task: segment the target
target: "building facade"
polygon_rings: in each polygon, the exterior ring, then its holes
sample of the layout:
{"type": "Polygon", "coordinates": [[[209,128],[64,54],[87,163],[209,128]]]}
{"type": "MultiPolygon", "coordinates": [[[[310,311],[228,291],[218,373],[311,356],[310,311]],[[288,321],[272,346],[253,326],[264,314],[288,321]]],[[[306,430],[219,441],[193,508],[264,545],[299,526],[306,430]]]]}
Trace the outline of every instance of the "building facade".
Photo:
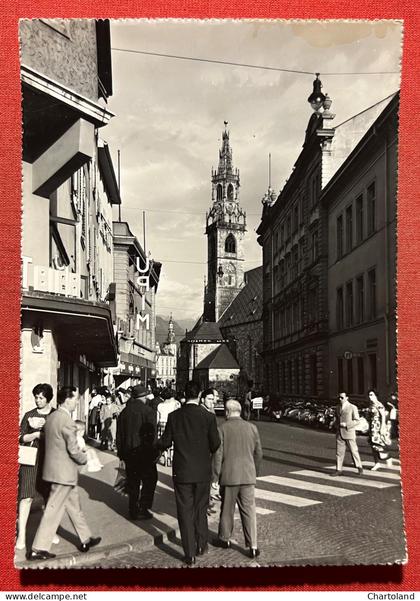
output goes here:
{"type": "MultiPolygon", "coordinates": [[[[263,200],[263,211],[261,223],[257,231],[263,251],[263,348],[265,389],[275,398],[325,399],[336,397],[337,366],[331,374],[330,337],[332,301],[330,265],[331,255],[331,219],[338,219],[339,227],[351,227],[352,209],[345,209],[340,222],[339,215],[330,216],[329,209],[322,195],[328,184],[390,101],[390,97],[381,101],[332,129],[331,122],[335,115],[330,112],[331,99],[321,91],[322,84],[317,76],[312,93],[308,99],[314,111],[309,121],[302,150],[284,187],[276,199],[272,194],[266,194],[263,200]]],[[[341,279],[338,275],[341,266],[337,266],[336,278],[341,279]]],[[[334,354],[348,352],[334,349],[334,354]]]]}
{"type": "Polygon", "coordinates": [[[154,261],[147,255],[137,239],[130,230],[128,223],[113,221],[114,262],[116,327],[119,344],[119,360],[118,367],[112,370],[115,387],[121,386],[125,387],[139,383],[145,384],[156,377],[156,339],[155,335],[156,319],[155,298],[159,281],[161,266],[159,262],[154,261]]]}
{"type": "Polygon", "coordinates": [[[328,229],[330,234],[328,244],[329,336],[329,355],[330,397],[345,389],[360,404],[367,401],[369,388],[376,389],[380,399],[386,399],[396,388],[396,206],[397,184],[398,118],[399,96],[395,95],[326,187],[322,194],[322,201],[328,212],[328,229]]]}
{"type": "Polygon", "coordinates": [[[177,369],[177,348],[173,322],[171,314],[168,325],[168,334],[166,340],[162,345],[156,344],[156,382],[158,386],[165,387],[174,388],[176,383],[177,369]]]}
{"type": "Polygon", "coordinates": [[[217,170],[212,171],[212,205],[206,216],[206,233],[208,240],[208,270],[204,301],[204,321],[217,322],[227,307],[234,299],[243,285],[244,269],[243,241],[246,229],[246,214],[241,208],[239,202],[239,191],[240,185],[239,170],[233,168],[232,155],[229,139],[229,133],[226,128],[228,122],[225,122],[225,129],[222,135],[222,147],[219,152],[219,164],[217,170]]]}
{"type": "Polygon", "coordinates": [[[259,267],[244,273],[244,285],[236,297],[224,312],[218,323],[223,336],[232,342],[235,358],[241,369],[238,384],[238,391],[240,399],[244,398],[249,388],[249,383],[252,382],[254,390],[259,392],[263,390],[263,363],[261,354],[263,350],[263,327],[262,318],[263,296],[263,267],[259,267]]]}
{"type": "Polygon", "coordinates": [[[109,22],[91,20],[37,19],[20,21],[23,124],[22,244],[23,264],[22,291],[21,412],[33,407],[31,390],[38,382],[49,382],[55,391],[59,385],[77,386],[81,399],[77,412],[80,419],[85,417],[89,387],[101,382],[103,368],[117,364],[117,350],[112,317],[112,205],[120,203],[109,155],[99,136],[99,130],[107,124],[112,116],[106,107],[106,98],[112,94],[112,85],[109,22]]]}

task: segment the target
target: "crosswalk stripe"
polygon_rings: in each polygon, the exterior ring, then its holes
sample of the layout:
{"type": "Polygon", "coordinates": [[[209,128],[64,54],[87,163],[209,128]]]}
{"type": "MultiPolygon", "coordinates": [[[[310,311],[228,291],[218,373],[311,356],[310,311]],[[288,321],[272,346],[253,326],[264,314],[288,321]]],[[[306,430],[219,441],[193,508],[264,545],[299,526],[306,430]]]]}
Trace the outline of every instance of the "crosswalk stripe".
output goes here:
{"type": "Polygon", "coordinates": [[[302,490],[306,490],[312,492],[319,492],[317,493],[327,494],[339,497],[343,497],[360,494],[360,491],[355,491],[343,488],[316,483],[284,477],[272,476],[264,476],[257,479],[260,481],[277,485],[281,485],[302,490]]]}
{"type": "Polygon", "coordinates": [[[282,493],[269,491],[260,489],[255,489],[255,496],[256,498],[272,502],[294,506],[299,507],[303,507],[322,503],[321,501],[299,497],[282,493]]]}
{"type": "MultiPolygon", "coordinates": [[[[262,507],[256,506],[256,513],[260,515],[267,515],[275,513],[275,511],[262,507]]],[[[239,510],[237,506],[236,505],[235,512],[235,518],[239,517],[239,510]]]]}
{"type": "MultiPolygon", "coordinates": [[[[354,477],[338,476],[333,479],[337,482],[351,484],[357,486],[364,486],[368,487],[381,489],[396,486],[396,484],[392,483],[382,482],[371,480],[364,477],[360,477],[356,478],[354,477]]],[[[321,479],[325,479],[332,482],[330,473],[313,471],[311,470],[299,470],[291,473],[301,476],[317,478],[321,479]]]]}
{"type": "MultiPolygon", "coordinates": [[[[399,464],[397,465],[393,464],[389,466],[384,463],[381,463],[381,470],[382,468],[384,469],[396,471],[400,472],[401,470],[401,465],[399,464]]],[[[371,461],[363,461],[363,465],[366,466],[373,466],[375,462],[371,461]]]]}
{"type": "MultiPolygon", "coordinates": [[[[400,474],[387,472],[381,470],[373,472],[370,469],[367,473],[370,479],[372,477],[377,478],[381,478],[391,480],[395,480],[399,482],[401,478],[400,474]]],[[[343,472],[351,472],[355,473],[358,471],[357,468],[351,467],[343,467],[343,472]]],[[[336,466],[329,466],[326,469],[336,470],[336,466]]]]}

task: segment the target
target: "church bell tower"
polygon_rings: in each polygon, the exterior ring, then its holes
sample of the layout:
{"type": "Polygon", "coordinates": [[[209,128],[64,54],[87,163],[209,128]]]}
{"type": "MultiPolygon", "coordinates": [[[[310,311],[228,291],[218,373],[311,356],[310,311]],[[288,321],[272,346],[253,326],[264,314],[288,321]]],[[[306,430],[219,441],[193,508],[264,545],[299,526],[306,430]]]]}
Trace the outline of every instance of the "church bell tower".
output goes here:
{"type": "Polygon", "coordinates": [[[217,322],[225,310],[235,298],[243,285],[244,279],[244,266],[243,241],[246,230],[246,215],[239,205],[239,191],[240,185],[239,170],[233,168],[232,155],[226,121],[224,121],[225,128],[222,134],[222,147],[219,152],[219,162],[217,170],[212,170],[212,205],[206,216],[206,234],[208,238],[208,263],[207,284],[205,289],[204,308],[204,321],[217,322]]]}

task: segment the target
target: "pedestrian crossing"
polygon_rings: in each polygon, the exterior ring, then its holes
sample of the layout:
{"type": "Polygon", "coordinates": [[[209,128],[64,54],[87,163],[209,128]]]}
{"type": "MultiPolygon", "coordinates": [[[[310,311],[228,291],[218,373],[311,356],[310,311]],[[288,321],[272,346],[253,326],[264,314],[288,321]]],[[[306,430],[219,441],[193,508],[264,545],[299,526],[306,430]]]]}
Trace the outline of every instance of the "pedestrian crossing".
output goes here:
{"type": "MultiPolygon", "coordinates": [[[[372,490],[382,490],[392,488],[400,485],[400,465],[394,461],[394,465],[390,466],[381,466],[380,470],[372,472],[370,468],[374,462],[364,461],[365,473],[360,477],[356,468],[348,466],[343,467],[343,475],[332,478],[330,473],[337,468],[332,465],[318,469],[300,469],[289,472],[283,475],[265,475],[257,478],[257,484],[255,489],[256,507],[257,514],[263,516],[273,514],[283,506],[289,507],[304,508],[319,505],[333,498],[340,499],[355,497],[365,494],[372,490]]],[[[158,481],[158,487],[166,491],[173,491],[173,487],[158,481]]],[[[210,520],[219,520],[219,510],[211,516],[210,520]]],[[[239,517],[237,509],[235,517],[239,517]]],[[[163,515],[158,518],[164,520],[163,515]]]]}

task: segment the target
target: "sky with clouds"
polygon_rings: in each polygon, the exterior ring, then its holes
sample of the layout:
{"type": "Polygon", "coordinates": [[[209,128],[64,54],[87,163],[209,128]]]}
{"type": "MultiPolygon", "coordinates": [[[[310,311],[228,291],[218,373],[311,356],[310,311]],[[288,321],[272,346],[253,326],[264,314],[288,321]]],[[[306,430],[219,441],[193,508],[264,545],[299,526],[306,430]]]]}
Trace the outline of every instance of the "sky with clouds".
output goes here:
{"type": "Polygon", "coordinates": [[[224,120],[228,120],[234,166],[239,168],[241,178],[240,203],[247,213],[247,232],[245,245],[246,269],[261,265],[261,249],[257,244],[255,231],[260,221],[262,197],[268,187],[268,153],[272,154],[272,184],[277,192],[282,188],[301,149],[305,131],[312,110],[306,100],[312,89],[313,75],[287,73],[253,68],[174,59],[122,52],[116,49],[129,49],[315,72],[320,72],[324,91],[332,98],[336,125],[399,89],[402,27],[399,22],[223,21],[124,20],[111,22],[112,63],[114,92],[107,105],[115,116],[101,134],[109,144],[116,168],[118,148],[121,152],[122,219],[128,221],[134,233],[143,244],[142,212],[146,210],[146,248],[163,264],[157,299],[157,312],[166,318],[172,311],[174,319],[196,319],[202,312],[204,276],[206,272],[207,242],[205,234],[205,214],[211,205],[211,168],[217,166],[224,120]],[[382,75],[343,75],[344,72],[361,72],[394,71],[398,73],[382,75]]]}

